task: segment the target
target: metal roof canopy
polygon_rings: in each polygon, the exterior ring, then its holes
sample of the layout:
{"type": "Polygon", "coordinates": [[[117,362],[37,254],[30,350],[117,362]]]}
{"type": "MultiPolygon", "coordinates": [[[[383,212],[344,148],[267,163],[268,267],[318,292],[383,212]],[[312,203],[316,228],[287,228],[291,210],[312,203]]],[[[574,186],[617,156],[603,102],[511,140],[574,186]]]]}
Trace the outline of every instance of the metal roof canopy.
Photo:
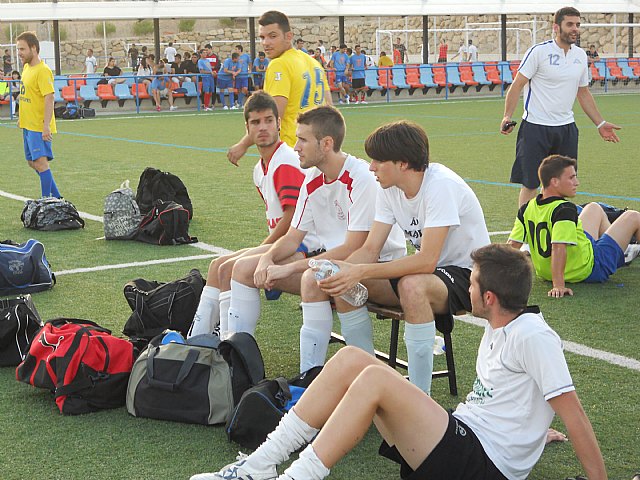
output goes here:
{"type": "Polygon", "coordinates": [[[4,3],[0,0],[0,22],[31,21],[114,20],[188,18],[222,18],[226,17],[257,18],[267,10],[279,10],[291,17],[327,16],[332,17],[386,17],[440,15],[447,16],[485,14],[551,14],[563,6],[573,6],[583,13],[640,13],[640,0],[609,0],[606,4],[600,0],[571,0],[561,1],[543,0],[533,1],[503,0],[404,0],[222,0],[211,1],[190,0],[73,2],[4,3]]]}

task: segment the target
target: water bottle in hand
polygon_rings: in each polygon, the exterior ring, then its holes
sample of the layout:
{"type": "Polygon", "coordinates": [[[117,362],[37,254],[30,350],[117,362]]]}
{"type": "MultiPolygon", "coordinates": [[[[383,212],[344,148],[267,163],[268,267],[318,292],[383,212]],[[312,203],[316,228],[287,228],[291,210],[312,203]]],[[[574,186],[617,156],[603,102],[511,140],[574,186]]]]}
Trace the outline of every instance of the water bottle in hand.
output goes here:
{"type": "MultiPolygon", "coordinates": [[[[315,259],[313,258],[309,260],[308,266],[315,272],[315,278],[318,280],[322,280],[333,275],[339,271],[339,267],[331,261],[324,259],[315,259]]],[[[340,296],[340,297],[348,303],[357,307],[364,305],[368,298],[368,291],[366,287],[360,283],[359,283],[340,296]]]]}

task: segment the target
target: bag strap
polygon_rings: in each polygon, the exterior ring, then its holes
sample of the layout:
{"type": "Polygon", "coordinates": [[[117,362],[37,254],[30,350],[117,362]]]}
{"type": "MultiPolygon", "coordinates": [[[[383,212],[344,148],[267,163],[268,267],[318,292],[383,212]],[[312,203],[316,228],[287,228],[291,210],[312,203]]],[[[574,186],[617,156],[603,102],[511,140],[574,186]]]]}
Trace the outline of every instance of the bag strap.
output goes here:
{"type": "Polygon", "coordinates": [[[225,350],[230,349],[234,350],[240,358],[246,371],[248,372],[252,386],[265,378],[264,365],[261,353],[253,336],[245,332],[237,332],[227,339],[220,343],[219,350],[226,359],[225,350]]]}
{"type": "Polygon", "coordinates": [[[186,358],[183,362],[174,382],[162,381],[155,378],[154,360],[161,348],[157,347],[151,351],[147,359],[147,374],[149,385],[160,389],[173,392],[179,389],[182,383],[190,373],[199,356],[199,350],[193,348],[188,350],[186,358]]]}
{"type": "Polygon", "coordinates": [[[279,389],[278,393],[276,393],[275,397],[283,409],[287,403],[292,399],[292,394],[289,385],[287,381],[284,377],[278,377],[273,380],[278,384],[279,389]]]}

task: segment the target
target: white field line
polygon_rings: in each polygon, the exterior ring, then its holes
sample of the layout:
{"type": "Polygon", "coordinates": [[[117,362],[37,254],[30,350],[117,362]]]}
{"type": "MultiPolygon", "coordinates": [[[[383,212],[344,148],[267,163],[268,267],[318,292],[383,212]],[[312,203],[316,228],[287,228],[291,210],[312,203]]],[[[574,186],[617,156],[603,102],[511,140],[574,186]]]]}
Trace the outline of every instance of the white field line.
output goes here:
{"type": "MultiPolygon", "coordinates": [[[[563,341],[565,350],[580,355],[600,360],[611,364],[638,371],[640,371],[640,361],[573,342],[567,341],[563,341]]],[[[107,265],[94,267],[82,268],[56,272],[56,276],[78,273],[90,272],[157,264],[161,264],[184,261],[201,259],[214,257],[216,255],[200,255],[194,256],[155,260],[143,262],[135,262],[123,264],[107,265]]],[[[218,255],[222,255],[232,252],[223,248],[207,244],[203,242],[198,242],[190,245],[192,246],[218,255]]],[[[485,325],[485,321],[469,315],[455,317],[466,323],[482,327],[485,325]]],[[[27,198],[0,190],[0,196],[24,202],[27,198]]],[[[79,211],[80,217],[100,222],[103,222],[102,217],[79,211]]],[[[490,235],[500,235],[509,234],[510,230],[503,232],[490,232],[490,235]]]]}

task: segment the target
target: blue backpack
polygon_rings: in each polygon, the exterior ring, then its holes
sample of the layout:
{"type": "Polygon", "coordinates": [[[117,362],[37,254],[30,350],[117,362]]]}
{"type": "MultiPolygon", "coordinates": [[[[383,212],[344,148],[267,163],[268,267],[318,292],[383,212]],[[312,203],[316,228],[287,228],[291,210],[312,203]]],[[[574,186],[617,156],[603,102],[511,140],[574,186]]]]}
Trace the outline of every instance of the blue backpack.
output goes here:
{"type": "Polygon", "coordinates": [[[21,245],[10,240],[0,241],[0,296],[17,295],[42,291],[52,288],[55,283],[55,277],[46,258],[43,244],[37,240],[31,239],[21,245]]]}

